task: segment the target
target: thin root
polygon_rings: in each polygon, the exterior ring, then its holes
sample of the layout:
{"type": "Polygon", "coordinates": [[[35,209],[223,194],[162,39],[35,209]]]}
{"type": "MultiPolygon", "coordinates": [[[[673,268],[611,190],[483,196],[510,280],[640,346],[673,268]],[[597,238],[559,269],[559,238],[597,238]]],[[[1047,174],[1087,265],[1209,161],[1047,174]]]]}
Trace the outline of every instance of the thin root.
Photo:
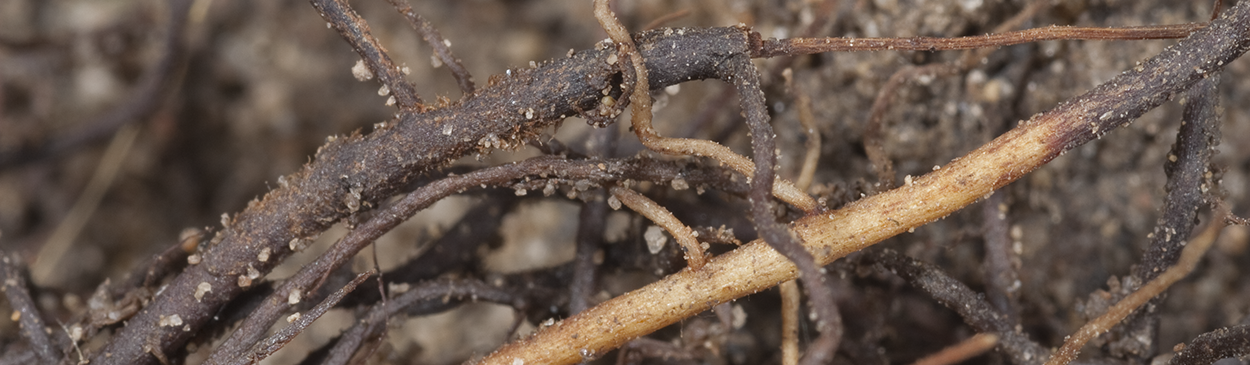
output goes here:
{"type": "Polygon", "coordinates": [[[1207,23],[1187,23],[1167,25],[1127,27],[1118,28],[1090,27],[1052,26],[978,36],[944,38],[940,37],[882,38],[792,38],[780,40],[771,40],[763,42],[759,48],[753,51],[752,57],[773,57],[785,55],[789,56],[830,52],[846,52],[892,50],[901,51],[932,51],[989,48],[1051,40],[1134,40],[1183,38],[1207,26],[1207,23]]]}
{"type": "Polygon", "coordinates": [[[1218,236],[1219,232],[1227,225],[1221,220],[1213,220],[1199,236],[1193,239],[1183,251],[1177,264],[1112,306],[1106,313],[1087,323],[1069,337],[1062,347],[1047,361],[1046,365],[1065,365],[1075,359],[1081,349],[1087,342],[1120,322],[1137,308],[1159,294],[1191,272],[1218,236]]]}
{"type": "Polygon", "coordinates": [[[611,194],[631,209],[641,214],[669,232],[679,244],[683,247],[688,264],[693,269],[700,269],[706,263],[707,259],[700,244],[697,240],[693,230],[675,217],[667,209],[648,198],[630,189],[619,186],[610,187],[611,194]]]}
{"type": "Polygon", "coordinates": [[[782,283],[779,287],[782,301],[782,339],[781,348],[783,365],[794,365],[798,364],[800,352],[798,342],[798,326],[801,295],[796,280],[790,280],[782,283]]]}
{"type": "Polygon", "coordinates": [[[410,24],[432,48],[435,55],[442,63],[448,66],[466,98],[475,93],[475,86],[470,73],[463,65],[460,59],[456,58],[450,49],[449,45],[433,25],[419,14],[415,12],[405,0],[388,0],[397,11],[407,19],[410,24]]]}
{"type": "Polygon", "coordinates": [[[811,99],[798,83],[792,82],[792,70],[788,69],[782,73],[787,83],[791,85],[790,89],[795,96],[798,109],[799,119],[807,139],[805,144],[806,152],[799,174],[795,181],[796,187],[802,191],[807,191],[814,180],[814,175],[819,161],[821,149],[821,136],[817,128],[811,105],[811,99]]]}
{"type": "Polygon", "coordinates": [[[916,361],[913,365],[947,365],[961,362],[981,354],[993,348],[998,343],[998,336],[993,334],[981,333],[931,355],[927,356],[916,361]]]}

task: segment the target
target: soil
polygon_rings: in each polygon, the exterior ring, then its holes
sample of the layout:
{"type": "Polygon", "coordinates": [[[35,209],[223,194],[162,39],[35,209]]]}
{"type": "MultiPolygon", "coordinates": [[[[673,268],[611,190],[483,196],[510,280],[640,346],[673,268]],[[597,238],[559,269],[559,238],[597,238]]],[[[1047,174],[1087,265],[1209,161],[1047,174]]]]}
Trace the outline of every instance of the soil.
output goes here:
{"type": "MultiPolygon", "coordinates": [[[[35,298],[48,317],[68,320],[105,279],[117,280],[177,240],[183,228],[218,228],[223,213],[237,213],[307,161],[328,136],[364,131],[394,115],[375,81],[357,82],[350,70],[359,58],[305,1],[196,0],[187,27],[184,58],[153,116],[133,122],[138,134],[120,161],[104,161],[112,136],[57,157],[0,170],[0,249],[21,254],[35,274],[35,298]],[[69,251],[53,264],[35,259],[55,240],[69,241],[69,251]],[[80,204],[90,211],[80,232],[65,234],[66,223],[80,204]],[[97,205],[82,201],[92,187],[104,189],[97,205]],[[93,177],[110,168],[116,176],[93,183],[93,177]]],[[[1074,150],[1001,190],[1019,276],[1020,328],[1048,349],[1106,307],[1141,256],[1160,214],[1167,178],[1163,169],[1181,119],[1182,105],[1169,102],[1122,129],[1074,150]]],[[[142,74],[161,57],[167,3],[153,0],[8,0],[0,8],[0,154],[83,127],[129,98],[142,74]]],[[[968,73],[910,81],[900,89],[884,120],[884,145],[901,182],[960,156],[1027,118],[1106,80],[1177,41],[1050,41],[1000,48],[968,73]]],[[[863,148],[865,122],[879,88],[903,66],[955,61],[963,53],[880,51],[795,57],[792,78],[810,98],[823,144],[812,191],[834,207],[883,190],[863,148]]],[[[528,1],[419,1],[412,6],[436,26],[481,85],[490,76],[586,48],[607,37],[593,17],[589,1],[532,0],[528,1]]],[[[909,363],[975,333],[959,316],[892,274],[859,264],[854,255],[829,266],[847,329],[837,363],[909,363]]],[[[1229,226],[1195,272],[1171,288],[1159,308],[1158,357],[1165,361],[1173,346],[1217,328],[1250,322],[1250,229],[1229,226]]],[[[841,0],[820,35],[864,37],[955,36],[984,34],[1025,7],[1024,0],[841,0]]],[[[580,200],[532,193],[504,207],[496,241],[479,251],[480,267],[462,275],[484,277],[552,268],[573,261],[580,200]]],[[[373,363],[457,363],[488,352],[509,338],[514,317],[509,307],[471,304],[439,314],[392,321],[386,345],[371,357],[373,363]]],[[[772,289],[736,301],[732,306],[746,321],[729,330],[710,312],[654,334],[709,363],[779,363],[779,295],[772,289]]],[[[817,1],[622,0],[614,7],[633,31],[674,11],[690,12],[662,26],[722,26],[746,24],[766,37],[794,37],[821,15],[817,1]]],[[[980,204],[880,244],[934,265],[981,293],[986,290],[984,223],[980,204]]],[[[656,124],[661,135],[715,139],[746,155],[751,149],[737,109],[719,81],[687,82],[657,95],[656,124]]],[[[1214,159],[1223,196],[1237,215],[1246,216],[1250,198],[1250,129],[1249,62],[1243,59],[1226,66],[1221,86],[1223,140],[1214,159]]],[[[650,256],[642,236],[651,223],[623,210],[610,214],[603,261],[619,267],[602,271],[595,300],[603,300],[672,272],[681,257],[671,239],[660,255],[650,256]]],[[[1122,26],[1200,22],[1210,18],[1212,3],[1199,1],[1058,0],[1028,25],[1122,26]]],[[[456,82],[407,23],[383,1],[359,1],[353,4],[426,100],[461,98],[456,82]]],[[[394,268],[432,249],[428,243],[454,229],[472,207],[497,201],[499,196],[477,191],[447,200],[427,210],[362,253],[352,269],[394,268]]],[[[734,239],[754,240],[743,196],[643,186],[642,190],[693,226],[733,228],[734,239]]],[[[805,145],[795,100],[776,65],[782,58],[759,60],[780,149],[782,177],[797,176],[805,145]]],[[[354,308],[335,309],[270,363],[296,363],[352,322],[354,308]]],[[[1124,354],[1113,334],[1085,351],[1090,362],[1148,363],[1156,354],[1124,354]]],[[[590,126],[577,117],[546,133],[576,151],[585,151],[590,126]]],[[[448,169],[483,167],[542,154],[531,147],[464,159],[448,169]]],[[[266,278],[281,281],[345,230],[338,226],[266,278]]],[[[644,149],[620,122],[622,134],[615,156],[632,156],[644,149]]],[[[20,341],[15,321],[0,315],[0,347],[20,341]]],[[[1010,362],[994,352],[974,360],[983,363],[1010,362]]],[[[107,331],[83,345],[89,350],[108,337],[107,331]]],[[[541,323],[529,318],[518,331],[531,330],[541,323]]],[[[732,244],[715,244],[715,253],[732,249],[732,244]]],[[[805,341],[817,334],[808,324],[805,341]]]]}

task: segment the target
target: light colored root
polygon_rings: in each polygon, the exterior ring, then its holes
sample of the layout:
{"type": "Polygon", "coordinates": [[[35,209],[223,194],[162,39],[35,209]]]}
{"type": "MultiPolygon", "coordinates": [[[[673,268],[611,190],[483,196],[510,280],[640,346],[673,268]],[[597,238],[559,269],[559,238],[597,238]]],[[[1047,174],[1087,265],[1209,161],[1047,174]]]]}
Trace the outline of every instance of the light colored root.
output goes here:
{"type": "MultiPolygon", "coordinates": [[[[636,124],[634,129],[645,146],[658,152],[671,155],[691,155],[711,158],[717,160],[750,179],[754,176],[754,163],[744,156],[736,153],[725,146],[709,140],[661,137],[651,129],[649,111],[645,131],[636,124]],[[644,133],[651,134],[644,137],[644,133]]],[[[814,199],[788,180],[776,177],[772,192],[777,198],[809,214],[814,212],[818,206],[814,199]]]]}
{"type": "Polygon", "coordinates": [[[1069,337],[1062,347],[1047,361],[1045,365],[1065,365],[1075,359],[1081,349],[1088,341],[1112,328],[1139,307],[1168,288],[1174,283],[1183,278],[1193,270],[1217,237],[1222,228],[1226,225],[1223,220],[1214,219],[1201,234],[1193,239],[1183,251],[1177,264],[1115,304],[1104,314],[1090,321],[1069,337]]]}
{"type": "Polygon", "coordinates": [[[800,357],[798,338],[798,320],[801,295],[796,280],[789,280],[779,285],[782,302],[782,340],[781,344],[782,360],[782,365],[797,365],[800,357]]]}
{"type": "Polygon", "coordinates": [[[128,123],[115,134],[103,156],[99,161],[91,179],[66,216],[58,225],[40,250],[31,268],[31,280],[40,286],[55,285],[56,274],[61,271],[64,259],[72,249],[74,243],[90,218],[96,211],[104,196],[113,184],[127,155],[140,131],[139,127],[128,123]]]}
{"type": "Polygon", "coordinates": [[[807,191],[814,180],[814,175],[819,161],[821,148],[821,137],[816,125],[814,116],[812,112],[810,98],[797,83],[793,83],[791,70],[786,68],[785,75],[787,82],[791,84],[791,90],[795,96],[798,109],[799,119],[807,138],[806,145],[806,152],[800,172],[795,181],[796,187],[802,191],[807,191]]]}
{"type": "MultiPolygon", "coordinates": [[[[649,92],[648,73],[643,59],[628,32],[609,8],[609,0],[596,0],[594,8],[595,17],[616,45],[623,58],[628,58],[636,73],[632,76],[634,84],[633,90],[629,98],[631,105],[631,124],[637,136],[643,145],[650,149],[660,153],[672,155],[692,155],[712,158],[743,174],[749,179],[753,176],[754,164],[750,160],[715,142],[706,140],[661,137],[652,126],[652,102],[649,92]]],[[[814,199],[800,190],[787,180],[777,178],[772,192],[775,196],[807,213],[813,212],[819,207],[814,199]]]]}
{"type": "Polygon", "coordinates": [[[670,233],[674,238],[684,249],[688,266],[693,269],[700,269],[708,261],[701,245],[697,240],[694,231],[688,226],[684,224],[665,208],[646,197],[630,189],[619,186],[614,186],[610,188],[611,194],[631,209],[649,219],[670,233]]]}
{"type": "Polygon", "coordinates": [[[946,365],[958,363],[979,355],[992,348],[997,344],[998,336],[993,334],[981,333],[965,340],[955,345],[945,348],[938,352],[917,360],[913,365],[946,365]]]}
{"type": "MultiPolygon", "coordinates": [[[[810,98],[803,91],[799,85],[794,83],[791,69],[787,68],[783,74],[790,89],[795,96],[799,114],[799,120],[807,135],[806,152],[800,172],[795,181],[796,187],[801,191],[807,191],[814,179],[814,174],[819,160],[821,140],[811,110],[810,98]]],[[[791,280],[782,283],[779,287],[781,299],[782,331],[781,351],[783,365],[797,365],[800,357],[798,338],[798,325],[800,312],[801,294],[796,281],[791,280]]]]}
{"type": "Polygon", "coordinates": [[[808,136],[806,146],[807,150],[805,156],[796,184],[800,190],[807,190],[813,181],[819,158],[821,146],[821,140],[819,134],[814,125],[814,121],[811,120],[810,102],[806,95],[800,97],[800,119],[808,136]]]}

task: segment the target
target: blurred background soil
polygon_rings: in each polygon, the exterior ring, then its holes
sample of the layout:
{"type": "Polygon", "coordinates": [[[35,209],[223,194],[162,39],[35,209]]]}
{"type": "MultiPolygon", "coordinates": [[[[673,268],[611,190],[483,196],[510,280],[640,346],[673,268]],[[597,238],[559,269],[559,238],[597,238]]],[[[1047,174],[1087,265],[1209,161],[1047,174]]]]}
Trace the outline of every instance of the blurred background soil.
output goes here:
{"type": "MultiPolygon", "coordinates": [[[[102,161],[109,142],[83,145],[60,157],[0,170],[0,248],[21,253],[28,264],[51,266],[37,281],[39,304],[51,315],[65,319],[106,277],[116,279],[173,242],[185,227],[219,227],[221,214],[238,212],[308,160],[328,136],[362,130],[393,115],[375,81],[357,82],[349,71],[359,56],[303,1],[196,0],[186,28],[183,57],[154,117],[133,122],[138,134],[121,160],[102,161]],[[56,234],[99,172],[114,166],[115,177],[101,182],[102,197],[77,235],[56,234]],[[69,251],[54,263],[34,260],[52,238],[67,240],[69,251]]],[[[1005,188],[1008,219],[1019,258],[1024,330],[1045,346],[1056,346],[1083,321],[1092,294],[1131,272],[1159,215],[1166,178],[1162,169],[1179,123],[1181,106],[1170,102],[1122,129],[1071,152],[1005,188]]],[[[82,127],[132,96],[137,79],[164,53],[161,40],[169,20],[166,2],[154,0],[0,0],[0,153],[34,145],[82,127]]],[[[1052,41],[1001,48],[964,75],[921,79],[902,87],[885,119],[885,148],[896,165],[899,182],[957,158],[1018,122],[1101,83],[1176,41],[1052,41]]],[[[627,27],[637,30],[653,20],[684,9],[690,13],[665,26],[725,26],[745,23],[767,37],[792,37],[820,16],[835,17],[820,35],[869,37],[977,35],[985,33],[1024,7],[1024,0],[840,0],[829,16],[810,0],[623,0],[614,5],[627,27]]],[[[488,76],[589,47],[606,37],[591,14],[590,1],[531,0],[414,1],[413,8],[436,25],[481,86],[488,76]]],[[[828,54],[796,58],[792,67],[794,79],[811,98],[824,144],[814,191],[836,205],[879,191],[862,143],[869,107],[886,78],[903,66],[956,60],[961,52],[890,52],[828,54]]],[[[908,362],[939,349],[972,332],[955,314],[891,276],[865,272],[844,262],[831,265],[843,305],[850,341],[866,337],[870,362],[908,362]]],[[[1231,226],[1196,272],[1173,288],[1162,307],[1161,349],[1168,349],[1205,331],[1242,322],[1250,311],[1248,230],[1231,226]]],[[[465,309],[393,324],[388,354],[379,363],[454,363],[489,350],[508,337],[509,309],[473,304],[465,309]]],[[[527,198],[503,224],[504,245],[481,255],[491,271],[512,272],[561,264],[572,259],[578,202],[557,196],[527,198]]],[[[708,81],[682,84],[677,92],[658,94],[656,122],[661,134],[716,139],[743,153],[750,149],[734,103],[720,99],[724,85],[708,81]]],[[[941,267],[976,290],[984,288],[980,206],[975,206],[883,244],[941,267]]],[[[1211,1],[1057,0],[1029,25],[1127,26],[1205,21],[1211,16],[1211,1]]],[[[1223,141],[1214,160],[1223,171],[1223,188],[1236,213],[1247,214],[1250,177],[1250,106],[1249,60],[1228,64],[1222,81],[1223,141]]],[[[448,70],[431,63],[431,50],[384,1],[358,0],[353,3],[425,98],[462,96],[448,70]]],[[[472,195],[440,203],[379,242],[379,264],[385,269],[421,254],[423,246],[460,217],[472,195]]],[[[736,302],[746,313],[745,354],[724,361],[776,363],[777,293],[770,290],[736,302]]],[[[765,87],[782,151],[782,175],[796,175],[804,146],[793,97],[777,73],[765,73],[765,87]]],[[[297,346],[318,346],[351,319],[351,311],[339,310],[271,362],[292,363],[303,357],[297,346]]],[[[697,198],[667,197],[672,210],[710,223],[727,214],[741,221],[747,212],[701,211],[697,198]]],[[[600,286],[607,297],[654,279],[654,273],[607,273],[600,286]]],[[[549,133],[575,149],[582,149],[586,124],[575,117],[549,133]]],[[[462,161],[465,166],[482,166],[538,154],[531,148],[462,161]]],[[[0,343],[15,341],[16,323],[0,315],[0,343]]],[[[627,131],[616,155],[631,156],[641,148],[627,131]]],[[[614,234],[640,237],[627,222],[614,234]]],[[[747,228],[736,232],[742,242],[753,238],[747,228]]],[[[287,267],[269,277],[278,280],[293,271],[287,267]]],[[[781,60],[758,60],[763,71],[781,60]]],[[[661,339],[679,337],[681,331],[660,332],[661,339]]],[[[371,259],[363,257],[357,269],[372,267],[371,259]]],[[[292,261],[309,260],[311,249],[292,261]]]]}

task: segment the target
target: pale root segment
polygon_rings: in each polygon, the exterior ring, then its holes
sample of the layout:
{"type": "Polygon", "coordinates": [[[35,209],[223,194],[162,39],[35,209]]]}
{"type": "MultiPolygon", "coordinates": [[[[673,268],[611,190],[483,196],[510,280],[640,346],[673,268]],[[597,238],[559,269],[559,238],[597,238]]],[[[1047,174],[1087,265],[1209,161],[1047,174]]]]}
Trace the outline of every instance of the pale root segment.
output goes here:
{"type": "Polygon", "coordinates": [[[695,233],[691,228],[683,223],[665,208],[646,197],[628,188],[614,185],[610,190],[612,195],[632,210],[642,215],[669,232],[682,247],[689,267],[699,269],[706,263],[707,257],[704,253],[701,245],[697,240],[695,233]]]}
{"type": "MultiPolygon", "coordinates": [[[[816,125],[811,108],[811,101],[807,94],[801,89],[800,84],[794,82],[791,69],[787,68],[783,73],[784,78],[794,96],[799,112],[799,119],[807,138],[806,145],[806,150],[800,172],[795,181],[796,187],[802,191],[807,191],[811,185],[820,156],[821,137],[816,125]]],[[[799,324],[801,293],[796,281],[790,280],[779,284],[779,290],[781,298],[782,335],[781,350],[781,364],[786,365],[797,365],[800,357],[798,332],[799,324]]]]}
{"type": "Polygon", "coordinates": [[[1121,300],[1114,305],[1104,314],[1088,322],[1077,331],[1069,336],[1062,347],[1047,361],[1045,365],[1066,365],[1076,358],[1082,348],[1087,342],[1109,330],[1152,298],[1156,297],[1173,284],[1191,273],[1198,263],[1211,246],[1224,226],[1224,221],[1216,219],[1204,231],[1184,248],[1178,263],[1121,300]]]}
{"type": "Polygon", "coordinates": [[[997,335],[984,333],[981,333],[967,339],[933,354],[924,357],[916,361],[913,365],[947,365],[956,364],[981,354],[993,348],[997,343],[998,339],[997,335]]]}

